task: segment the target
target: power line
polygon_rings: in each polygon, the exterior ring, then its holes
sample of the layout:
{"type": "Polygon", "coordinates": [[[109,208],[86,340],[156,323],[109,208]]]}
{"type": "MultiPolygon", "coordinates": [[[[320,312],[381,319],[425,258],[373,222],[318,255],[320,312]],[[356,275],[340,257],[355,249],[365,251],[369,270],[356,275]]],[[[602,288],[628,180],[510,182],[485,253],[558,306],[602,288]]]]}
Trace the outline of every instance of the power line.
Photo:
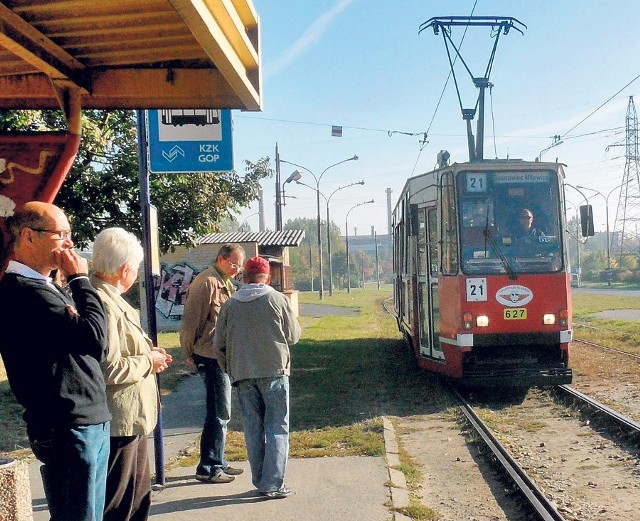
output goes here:
{"type": "Polygon", "coordinates": [[[640,74],[639,74],[624,86],[620,89],[608,99],[597,108],[590,113],[584,118],[561,136],[561,139],[587,120],[589,118],[597,112],[607,104],[621,92],[633,83],[640,78],[640,74]]]}
{"type": "MultiPolygon", "coordinates": [[[[247,119],[252,119],[279,122],[293,124],[317,126],[330,127],[335,126],[334,124],[284,119],[253,116],[235,115],[234,118],[247,119]]],[[[419,136],[425,134],[424,132],[414,132],[398,130],[381,129],[377,128],[354,126],[340,125],[342,128],[347,129],[357,130],[386,133],[390,137],[396,134],[411,136],[419,136]]]]}

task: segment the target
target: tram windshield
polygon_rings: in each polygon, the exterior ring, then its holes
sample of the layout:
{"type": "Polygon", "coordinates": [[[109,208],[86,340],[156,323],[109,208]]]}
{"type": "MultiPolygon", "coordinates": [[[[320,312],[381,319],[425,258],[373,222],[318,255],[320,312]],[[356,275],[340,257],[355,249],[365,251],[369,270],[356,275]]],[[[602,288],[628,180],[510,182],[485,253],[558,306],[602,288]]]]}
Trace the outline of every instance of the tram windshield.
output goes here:
{"type": "Polygon", "coordinates": [[[557,173],[551,170],[517,171],[476,171],[459,172],[457,179],[460,219],[460,240],[463,272],[467,274],[497,274],[538,273],[557,272],[563,269],[560,211],[557,173]]]}

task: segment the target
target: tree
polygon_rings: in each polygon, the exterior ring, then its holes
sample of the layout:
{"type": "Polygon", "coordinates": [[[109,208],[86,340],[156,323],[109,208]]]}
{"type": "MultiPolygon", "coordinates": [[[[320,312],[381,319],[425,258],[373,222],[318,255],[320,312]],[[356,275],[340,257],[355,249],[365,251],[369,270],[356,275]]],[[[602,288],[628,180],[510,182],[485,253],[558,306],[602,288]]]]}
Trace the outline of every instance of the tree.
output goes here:
{"type": "MultiPolygon", "coordinates": [[[[141,236],[141,208],[139,188],[136,112],[121,110],[112,111],[91,110],[82,112],[83,137],[75,162],[54,202],[65,210],[73,224],[75,244],[81,247],[86,247],[99,231],[108,226],[121,226],[141,236]]],[[[235,171],[222,172],[179,174],[151,174],[150,189],[151,203],[158,209],[160,247],[163,253],[178,245],[191,245],[198,236],[218,230],[221,222],[257,198],[261,179],[273,175],[268,158],[261,158],[255,163],[245,160],[245,175],[241,178],[235,171]]],[[[11,111],[0,113],[0,130],[58,130],[67,126],[61,113],[56,111],[11,111]]]]}

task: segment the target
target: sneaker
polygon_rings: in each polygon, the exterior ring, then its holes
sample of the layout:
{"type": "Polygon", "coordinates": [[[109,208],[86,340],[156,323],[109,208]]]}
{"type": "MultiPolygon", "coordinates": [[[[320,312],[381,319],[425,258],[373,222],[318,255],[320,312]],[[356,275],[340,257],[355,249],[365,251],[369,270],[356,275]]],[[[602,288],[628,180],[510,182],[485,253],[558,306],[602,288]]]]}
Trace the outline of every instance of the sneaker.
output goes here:
{"type": "Polygon", "coordinates": [[[263,492],[259,492],[260,496],[261,496],[267,499],[282,499],[288,497],[292,493],[291,489],[284,485],[278,490],[274,491],[263,492]]]}
{"type": "Polygon", "coordinates": [[[206,483],[229,483],[236,479],[232,476],[226,474],[222,471],[217,472],[219,473],[209,475],[205,474],[196,474],[195,478],[199,481],[206,483]]]}
{"type": "Polygon", "coordinates": [[[229,464],[228,466],[221,470],[225,473],[225,474],[233,476],[239,475],[243,473],[245,469],[231,467],[229,464]]]}

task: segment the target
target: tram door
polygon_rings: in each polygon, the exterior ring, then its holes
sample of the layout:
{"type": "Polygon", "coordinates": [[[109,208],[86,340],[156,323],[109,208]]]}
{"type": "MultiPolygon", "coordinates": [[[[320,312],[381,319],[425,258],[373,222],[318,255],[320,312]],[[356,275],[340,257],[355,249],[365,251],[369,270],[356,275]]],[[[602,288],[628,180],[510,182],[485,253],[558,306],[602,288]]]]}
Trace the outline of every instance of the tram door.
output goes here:
{"type": "Polygon", "coordinates": [[[438,281],[438,268],[439,256],[437,234],[437,219],[435,207],[421,209],[419,213],[418,256],[418,271],[420,327],[420,354],[431,358],[444,359],[443,354],[440,348],[439,335],[439,308],[438,281]]]}

